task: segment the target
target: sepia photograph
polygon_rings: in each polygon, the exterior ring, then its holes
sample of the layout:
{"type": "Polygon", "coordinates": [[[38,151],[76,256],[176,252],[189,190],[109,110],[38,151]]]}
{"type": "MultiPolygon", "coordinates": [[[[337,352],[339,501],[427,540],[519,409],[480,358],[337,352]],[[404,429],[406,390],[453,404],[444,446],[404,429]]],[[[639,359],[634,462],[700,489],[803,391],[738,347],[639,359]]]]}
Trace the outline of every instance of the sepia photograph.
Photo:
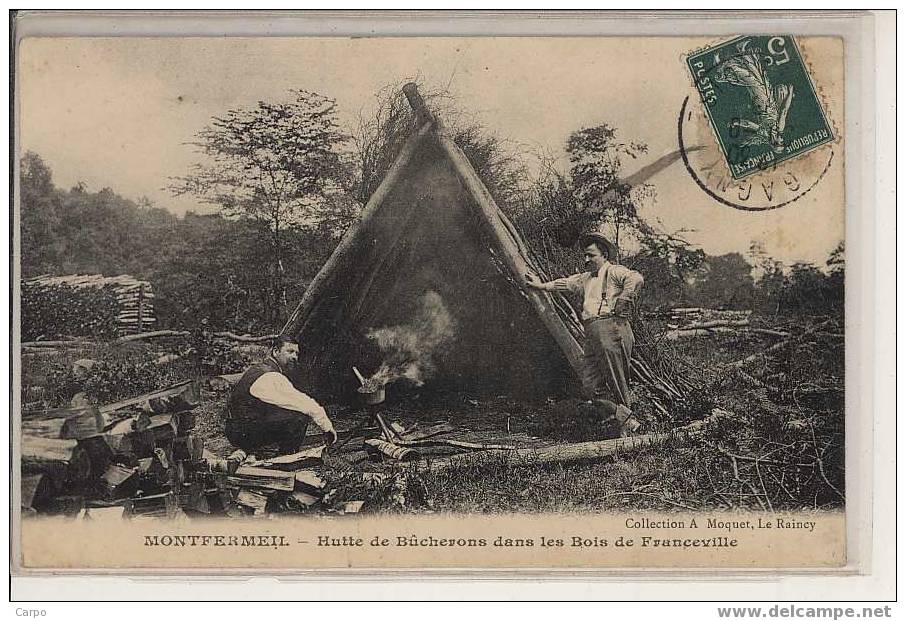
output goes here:
{"type": "Polygon", "coordinates": [[[838,36],[767,34],[715,37],[25,37],[16,50],[15,343],[15,467],[22,569],[510,567],[838,567],[846,564],[845,341],[844,43],[838,36]]]}

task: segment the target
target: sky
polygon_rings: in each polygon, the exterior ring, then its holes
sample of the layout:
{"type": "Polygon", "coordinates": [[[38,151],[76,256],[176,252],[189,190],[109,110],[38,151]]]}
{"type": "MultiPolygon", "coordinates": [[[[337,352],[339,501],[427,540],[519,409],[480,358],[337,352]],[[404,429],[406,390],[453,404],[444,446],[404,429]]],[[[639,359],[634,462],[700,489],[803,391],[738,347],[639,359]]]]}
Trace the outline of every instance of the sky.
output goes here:
{"type": "MultiPolygon", "coordinates": [[[[68,188],[82,181],[91,191],[107,187],[128,198],[144,197],[177,214],[215,209],[188,197],[175,198],[165,189],[169,178],[184,175],[198,157],[187,143],[216,115],[263,100],[285,100],[290,89],[312,90],[337,100],[340,123],[351,130],[360,114],[372,110],[381,88],[413,78],[450,89],[460,109],[521,150],[563,155],[566,139],[575,130],[604,123],[618,127],[622,138],[648,143],[649,157],[625,165],[627,174],[677,148],[676,121],[683,99],[693,91],[681,57],[711,41],[699,38],[436,38],[182,38],[24,39],[19,56],[19,151],[34,150],[50,165],[57,186],[68,188]]],[[[642,217],[659,220],[668,231],[687,230],[685,237],[711,254],[747,251],[752,241],[761,241],[769,255],[788,263],[803,261],[822,263],[843,237],[844,210],[842,165],[834,168],[813,191],[785,208],[764,212],[744,212],[717,203],[697,187],[680,162],[651,179],[659,198],[643,210],[642,217]]],[[[799,40],[804,55],[812,60],[812,77],[830,103],[828,113],[841,124],[842,74],[825,39],[799,40]]]]}

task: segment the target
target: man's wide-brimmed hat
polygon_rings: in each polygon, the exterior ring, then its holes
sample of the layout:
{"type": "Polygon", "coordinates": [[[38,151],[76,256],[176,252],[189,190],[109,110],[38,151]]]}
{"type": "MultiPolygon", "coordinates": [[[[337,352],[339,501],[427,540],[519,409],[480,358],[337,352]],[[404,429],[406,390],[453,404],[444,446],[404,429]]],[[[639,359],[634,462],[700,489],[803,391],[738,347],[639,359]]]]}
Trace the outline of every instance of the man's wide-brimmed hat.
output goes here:
{"type": "Polygon", "coordinates": [[[619,255],[618,250],[615,244],[602,234],[598,232],[590,232],[583,234],[580,238],[580,244],[582,248],[592,244],[598,244],[606,249],[609,260],[616,260],[619,255]]]}

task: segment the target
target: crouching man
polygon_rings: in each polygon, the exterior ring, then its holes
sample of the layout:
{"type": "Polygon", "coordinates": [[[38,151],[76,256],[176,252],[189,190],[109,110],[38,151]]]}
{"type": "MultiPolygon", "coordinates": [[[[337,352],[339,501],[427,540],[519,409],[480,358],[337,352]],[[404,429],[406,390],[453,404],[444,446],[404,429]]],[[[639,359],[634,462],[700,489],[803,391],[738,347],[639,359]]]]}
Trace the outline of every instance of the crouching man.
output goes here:
{"type": "Polygon", "coordinates": [[[616,263],[618,248],[601,234],[590,233],[583,236],[580,243],[584,250],[585,272],[543,283],[534,274],[526,274],[526,284],[530,287],[542,290],[573,293],[583,297],[582,318],[585,332],[583,385],[588,398],[595,400],[595,404],[605,411],[617,425],[620,435],[629,435],[640,426],[631,413],[630,364],[634,338],[629,319],[632,305],[643,282],[642,274],[616,263]]]}
{"type": "Polygon", "coordinates": [[[265,360],[248,368],[237,384],[233,386],[229,400],[225,429],[227,439],[235,446],[248,451],[264,445],[277,444],[282,454],[297,452],[305,436],[309,421],[313,422],[325,433],[328,445],[334,443],[338,437],[324,408],[309,396],[295,388],[288,376],[298,358],[298,343],[287,337],[281,337],[265,360]]]}

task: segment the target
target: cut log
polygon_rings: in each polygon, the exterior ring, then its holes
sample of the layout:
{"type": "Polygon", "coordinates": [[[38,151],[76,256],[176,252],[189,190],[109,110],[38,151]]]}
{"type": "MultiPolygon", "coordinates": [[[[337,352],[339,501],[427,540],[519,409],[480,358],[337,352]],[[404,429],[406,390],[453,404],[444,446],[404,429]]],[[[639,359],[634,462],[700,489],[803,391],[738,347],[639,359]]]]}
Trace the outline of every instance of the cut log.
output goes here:
{"type": "Polygon", "coordinates": [[[78,441],[78,447],[87,454],[90,465],[90,479],[96,479],[101,477],[115,457],[131,454],[128,444],[124,447],[120,441],[123,437],[113,437],[106,435],[97,435],[78,441]]]}
{"type": "Polygon", "coordinates": [[[192,382],[186,385],[180,390],[174,393],[154,397],[150,397],[147,401],[147,408],[155,414],[179,413],[190,410],[198,405],[201,399],[200,388],[200,382],[192,382]]]}
{"type": "Polygon", "coordinates": [[[67,418],[64,422],[62,426],[60,437],[66,439],[81,439],[102,433],[106,420],[105,418],[96,407],[92,406],[78,414],[67,418]]]}
{"type": "Polygon", "coordinates": [[[175,406],[183,407],[187,404],[195,407],[200,401],[201,388],[199,382],[194,380],[186,380],[172,386],[134,397],[116,402],[99,406],[99,411],[103,414],[108,414],[131,408],[140,409],[152,412],[159,413],[154,408],[160,409],[171,403],[175,406]],[[152,400],[157,405],[152,405],[152,400]]]}
{"type": "Polygon", "coordinates": [[[118,505],[117,506],[97,507],[91,507],[85,510],[84,519],[95,521],[119,521],[126,518],[126,507],[118,505]]]}
{"type": "Polygon", "coordinates": [[[354,501],[349,501],[345,502],[342,508],[342,512],[345,514],[356,514],[360,512],[364,505],[364,501],[358,500],[354,501]]]}
{"type": "Polygon", "coordinates": [[[137,516],[170,518],[175,517],[178,507],[175,497],[171,492],[163,493],[129,499],[125,504],[126,511],[126,515],[134,517],[137,516]]]}
{"type": "MultiPolygon", "coordinates": [[[[232,474],[246,461],[247,455],[242,449],[238,449],[225,459],[220,458],[204,448],[201,458],[205,461],[212,472],[232,474]]],[[[251,463],[247,465],[257,465],[251,463]]]]}
{"type": "Polygon", "coordinates": [[[184,460],[197,461],[203,459],[204,449],[204,441],[201,437],[191,434],[181,437],[174,438],[173,447],[173,458],[176,460],[184,460]]]}
{"type": "Polygon", "coordinates": [[[317,495],[323,495],[323,491],[326,483],[315,472],[303,470],[295,473],[295,490],[317,495]]]}
{"type": "Polygon", "coordinates": [[[294,473],[277,470],[246,466],[242,466],[236,470],[234,474],[229,477],[228,481],[232,484],[243,488],[247,487],[271,489],[281,491],[293,491],[295,484],[295,478],[294,473]]]}
{"type": "MultiPolygon", "coordinates": [[[[223,515],[233,506],[233,497],[229,490],[221,490],[215,489],[206,490],[204,495],[206,503],[207,512],[210,514],[223,515]]],[[[195,511],[204,512],[201,507],[196,507],[195,511]]]]}
{"type": "Polygon", "coordinates": [[[266,495],[244,489],[239,492],[236,498],[236,504],[252,515],[264,515],[268,498],[266,495]]]}
{"type": "Polygon", "coordinates": [[[138,489],[138,472],[137,468],[130,468],[117,464],[111,464],[101,478],[106,496],[109,500],[114,500],[129,497],[138,489]]]}
{"type": "MultiPolygon", "coordinates": [[[[107,435],[112,436],[124,436],[128,434],[146,429],[150,424],[150,417],[147,413],[135,412],[128,412],[129,417],[120,417],[116,422],[110,423],[105,427],[107,435]]],[[[124,411],[120,414],[126,414],[124,411]]]]}
{"type": "Polygon", "coordinates": [[[507,451],[494,450],[464,454],[436,459],[428,459],[412,463],[410,467],[435,471],[441,471],[452,468],[478,466],[499,461],[514,463],[524,462],[528,464],[590,462],[599,461],[620,454],[660,445],[672,440],[681,440],[693,438],[716,420],[727,413],[716,408],[707,418],[667,432],[596,441],[568,444],[560,444],[538,448],[530,448],[507,451]]]}
{"type": "Polygon", "coordinates": [[[85,497],[78,495],[70,495],[57,495],[50,499],[43,511],[47,513],[58,515],[74,516],[84,509],[85,505],[85,497]]]}
{"type": "Polygon", "coordinates": [[[22,433],[24,434],[54,439],[60,439],[63,425],[66,419],[58,418],[57,419],[41,420],[42,419],[35,420],[23,419],[21,425],[22,433]]]}
{"type": "Polygon", "coordinates": [[[291,494],[291,498],[299,505],[301,509],[308,509],[320,502],[320,497],[301,491],[296,491],[291,494]]]}
{"type": "Polygon", "coordinates": [[[174,415],[164,414],[150,416],[150,423],[147,428],[137,431],[133,430],[131,419],[122,421],[113,427],[104,437],[111,438],[111,443],[116,443],[119,450],[117,452],[127,453],[138,459],[153,456],[156,448],[169,445],[176,438],[177,434],[175,419],[174,415]]]}
{"type": "Polygon", "coordinates": [[[196,420],[195,412],[189,411],[183,411],[175,414],[175,417],[178,435],[184,435],[189,433],[195,428],[196,420]]]}
{"type": "Polygon", "coordinates": [[[258,460],[247,463],[247,466],[271,468],[278,470],[297,470],[303,467],[313,465],[321,462],[325,446],[317,446],[296,453],[274,457],[263,460],[258,460]]]}
{"type": "Polygon", "coordinates": [[[366,439],[364,442],[366,449],[374,453],[400,461],[410,461],[417,458],[420,455],[415,451],[409,448],[374,438],[375,439],[366,439]]]}
{"type": "MultiPolygon", "coordinates": [[[[176,502],[181,507],[187,507],[196,506],[204,502],[203,498],[205,494],[203,484],[198,480],[189,480],[182,483],[178,488],[176,495],[176,502]]],[[[178,462],[181,467],[186,462],[178,462]]]]}
{"type": "Polygon", "coordinates": [[[77,415],[96,406],[90,405],[91,404],[82,406],[45,409],[24,410],[22,413],[23,423],[27,421],[60,420],[61,427],[63,420],[69,417],[77,415]]]}
{"type": "Polygon", "coordinates": [[[61,481],[76,483],[86,481],[91,475],[91,464],[88,454],[72,440],[53,439],[27,435],[23,434],[21,438],[21,465],[23,474],[46,474],[61,481]]]}
{"type": "Polygon", "coordinates": [[[40,474],[24,475],[21,478],[21,493],[20,502],[22,510],[32,510],[40,513],[50,506],[52,499],[61,489],[59,483],[59,479],[45,474],[40,474]]]}
{"type": "Polygon", "coordinates": [[[234,374],[220,375],[209,378],[208,382],[211,389],[217,391],[224,391],[228,390],[240,380],[244,373],[236,373],[234,374]]]}

